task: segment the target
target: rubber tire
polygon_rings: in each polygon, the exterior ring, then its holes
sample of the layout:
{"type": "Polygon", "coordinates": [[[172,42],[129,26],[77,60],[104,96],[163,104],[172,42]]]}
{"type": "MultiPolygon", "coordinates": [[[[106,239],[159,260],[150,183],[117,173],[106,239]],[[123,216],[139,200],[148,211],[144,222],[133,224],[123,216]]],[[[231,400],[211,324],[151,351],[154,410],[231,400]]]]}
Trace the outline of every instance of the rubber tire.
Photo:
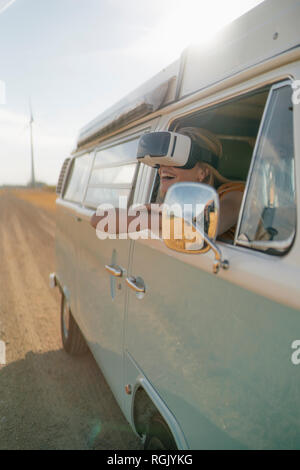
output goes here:
{"type": "Polygon", "coordinates": [[[153,416],[149,424],[144,445],[144,450],[178,450],[173,436],[168,426],[164,420],[158,413],[157,415],[153,416]]]}
{"type": "Polygon", "coordinates": [[[69,308],[69,321],[68,336],[65,335],[64,320],[64,312],[65,304],[66,300],[64,295],[62,295],[61,302],[61,334],[63,346],[65,351],[69,354],[73,356],[78,356],[83,355],[88,352],[88,347],[84,338],[74,318],[71,313],[69,308]]]}

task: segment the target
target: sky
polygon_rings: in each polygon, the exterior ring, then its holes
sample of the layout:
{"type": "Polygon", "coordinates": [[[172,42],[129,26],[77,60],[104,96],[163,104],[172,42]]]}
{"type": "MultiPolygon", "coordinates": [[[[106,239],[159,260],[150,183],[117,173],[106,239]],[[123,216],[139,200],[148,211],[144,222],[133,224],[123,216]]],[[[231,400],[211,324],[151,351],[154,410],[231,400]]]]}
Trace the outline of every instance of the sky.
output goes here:
{"type": "Polygon", "coordinates": [[[0,0],[0,184],[27,184],[30,180],[29,101],[32,107],[34,119],[33,128],[35,167],[36,179],[50,184],[56,184],[62,162],[74,148],[79,129],[131,91],[179,57],[182,51],[188,44],[205,42],[220,28],[263,1],[261,0],[97,0],[0,0]],[[4,85],[5,83],[5,103],[1,102],[4,85]]]}

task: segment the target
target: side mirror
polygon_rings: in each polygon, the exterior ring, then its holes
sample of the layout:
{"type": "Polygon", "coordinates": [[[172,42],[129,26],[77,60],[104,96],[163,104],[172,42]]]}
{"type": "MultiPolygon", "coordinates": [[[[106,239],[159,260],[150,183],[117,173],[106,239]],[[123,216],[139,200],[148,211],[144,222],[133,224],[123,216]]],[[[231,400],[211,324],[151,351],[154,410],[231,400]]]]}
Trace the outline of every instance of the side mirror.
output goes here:
{"type": "Polygon", "coordinates": [[[213,268],[213,272],[217,274],[220,268],[229,269],[229,261],[223,260],[221,251],[215,243],[218,231],[219,215],[219,198],[215,189],[207,185],[198,183],[176,183],[168,191],[164,203],[162,226],[164,242],[168,248],[185,253],[202,254],[212,249],[215,254],[215,260],[213,268]]]}

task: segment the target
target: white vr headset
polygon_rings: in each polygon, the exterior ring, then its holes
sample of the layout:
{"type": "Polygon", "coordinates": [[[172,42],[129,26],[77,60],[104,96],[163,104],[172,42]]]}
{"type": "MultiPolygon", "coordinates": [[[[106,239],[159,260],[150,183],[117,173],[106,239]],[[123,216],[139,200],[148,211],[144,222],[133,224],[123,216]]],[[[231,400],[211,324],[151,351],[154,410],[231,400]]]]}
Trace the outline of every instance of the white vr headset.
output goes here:
{"type": "Polygon", "coordinates": [[[185,135],[172,132],[151,132],[143,135],[140,137],[137,153],[137,160],[145,164],[157,168],[161,166],[171,166],[180,167],[183,169],[192,169],[199,161],[208,163],[217,169],[218,160],[218,156],[194,143],[191,138],[185,135]]]}

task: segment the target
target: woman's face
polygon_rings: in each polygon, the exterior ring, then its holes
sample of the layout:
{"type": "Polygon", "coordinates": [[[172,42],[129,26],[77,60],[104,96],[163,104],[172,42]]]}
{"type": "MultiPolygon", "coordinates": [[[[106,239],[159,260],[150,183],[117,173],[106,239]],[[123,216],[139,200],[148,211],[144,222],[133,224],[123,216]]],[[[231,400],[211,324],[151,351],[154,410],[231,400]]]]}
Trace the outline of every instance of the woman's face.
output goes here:
{"type": "Polygon", "coordinates": [[[194,168],[190,169],[183,169],[178,167],[164,166],[160,166],[159,170],[158,170],[160,178],[160,192],[163,197],[169,188],[174,184],[180,182],[202,182],[206,178],[207,174],[207,170],[203,168],[197,164],[194,168]]]}

